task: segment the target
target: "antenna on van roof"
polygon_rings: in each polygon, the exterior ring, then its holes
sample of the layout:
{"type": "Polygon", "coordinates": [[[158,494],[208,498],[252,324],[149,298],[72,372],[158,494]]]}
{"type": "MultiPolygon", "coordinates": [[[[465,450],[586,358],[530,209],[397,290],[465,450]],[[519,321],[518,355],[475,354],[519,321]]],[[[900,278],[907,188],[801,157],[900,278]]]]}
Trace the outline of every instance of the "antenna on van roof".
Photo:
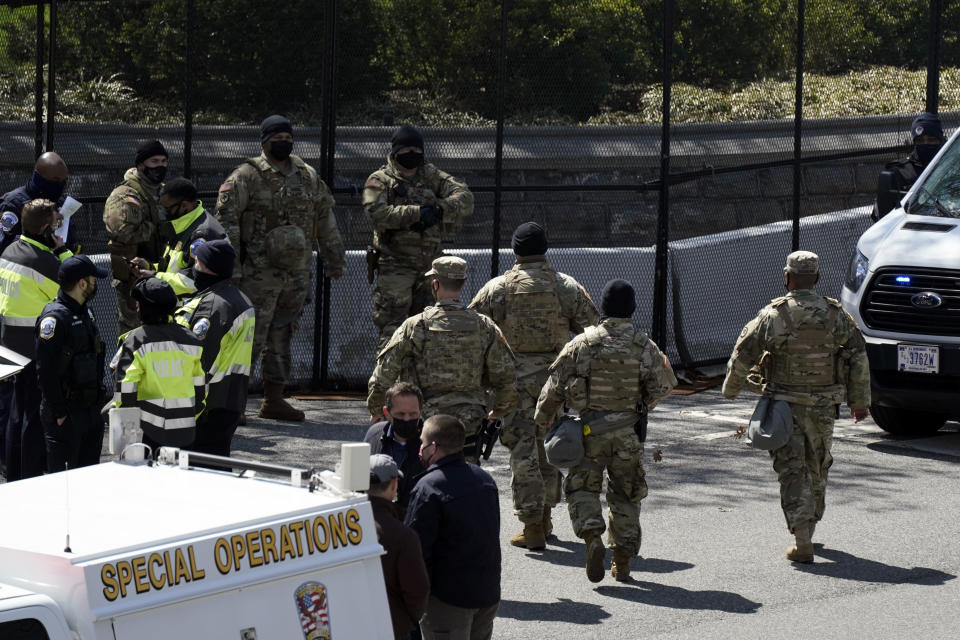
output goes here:
{"type": "Polygon", "coordinates": [[[69,479],[69,462],[65,462],[65,474],[64,472],[66,495],[66,545],[64,549],[64,553],[72,553],[72,550],[70,546],[70,502],[69,479]]]}

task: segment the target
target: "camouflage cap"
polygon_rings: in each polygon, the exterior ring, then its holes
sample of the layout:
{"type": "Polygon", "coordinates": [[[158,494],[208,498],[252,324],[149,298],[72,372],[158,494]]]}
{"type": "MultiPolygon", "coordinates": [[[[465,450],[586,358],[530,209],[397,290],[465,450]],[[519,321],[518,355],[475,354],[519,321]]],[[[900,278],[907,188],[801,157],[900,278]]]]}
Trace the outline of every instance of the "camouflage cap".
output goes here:
{"type": "Polygon", "coordinates": [[[784,272],[798,275],[816,275],[819,271],[819,259],[816,253],[808,251],[795,251],[787,256],[786,265],[784,268],[784,272]]]}
{"type": "Polygon", "coordinates": [[[462,280],[466,279],[467,262],[461,258],[453,256],[443,256],[436,259],[432,262],[432,269],[424,274],[428,276],[436,275],[453,280],[462,280]]]}

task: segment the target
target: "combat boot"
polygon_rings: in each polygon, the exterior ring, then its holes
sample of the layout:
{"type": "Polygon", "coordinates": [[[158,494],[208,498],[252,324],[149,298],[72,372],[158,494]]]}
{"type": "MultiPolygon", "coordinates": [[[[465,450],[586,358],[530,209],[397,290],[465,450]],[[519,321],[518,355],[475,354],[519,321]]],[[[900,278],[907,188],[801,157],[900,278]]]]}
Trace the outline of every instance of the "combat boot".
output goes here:
{"type": "Polygon", "coordinates": [[[627,553],[616,548],[613,553],[611,572],[612,577],[617,581],[621,582],[625,582],[629,581],[630,571],[630,564],[631,558],[627,553]]]}
{"type": "Polygon", "coordinates": [[[600,534],[594,533],[587,533],[584,538],[586,545],[586,572],[589,581],[595,583],[600,582],[603,578],[605,571],[604,566],[605,548],[600,534]]]}
{"type": "Polygon", "coordinates": [[[553,525],[551,516],[551,512],[552,508],[549,506],[544,506],[544,513],[542,522],[544,537],[548,538],[552,535],[553,529],[553,525]]]}
{"type": "Polygon", "coordinates": [[[516,534],[510,538],[510,543],[515,546],[532,550],[543,550],[546,545],[546,541],[542,524],[540,523],[532,523],[530,524],[525,524],[523,531],[516,534]]]}
{"type": "Polygon", "coordinates": [[[284,386],[282,383],[268,382],[264,382],[264,397],[258,414],[260,418],[281,420],[288,421],[303,421],[305,417],[304,412],[292,407],[283,397],[283,390],[284,386]]]}
{"type": "Polygon", "coordinates": [[[809,525],[794,527],[794,532],[796,544],[788,548],[786,555],[787,559],[793,562],[804,563],[811,563],[814,559],[814,549],[811,538],[811,531],[809,525]]]}

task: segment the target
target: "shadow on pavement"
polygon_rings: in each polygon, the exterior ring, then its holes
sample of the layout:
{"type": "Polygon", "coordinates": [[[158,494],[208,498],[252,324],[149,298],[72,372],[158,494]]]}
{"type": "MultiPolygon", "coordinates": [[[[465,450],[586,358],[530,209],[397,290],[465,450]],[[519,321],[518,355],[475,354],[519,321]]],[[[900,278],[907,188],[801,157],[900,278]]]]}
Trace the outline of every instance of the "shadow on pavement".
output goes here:
{"type": "Polygon", "coordinates": [[[824,548],[823,544],[815,544],[816,560],[826,559],[830,562],[815,562],[811,564],[796,564],[795,569],[807,573],[841,579],[892,584],[908,584],[934,586],[942,585],[957,576],[934,569],[922,567],[906,568],[886,564],[876,561],[858,557],[843,551],[824,548]]]}
{"type": "Polygon", "coordinates": [[[911,447],[911,438],[903,437],[899,438],[890,436],[886,441],[875,442],[867,444],[867,449],[887,454],[891,454],[900,456],[956,463],[960,458],[960,454],[956,453],[940,452],[911,447]]]}
{"type": "MultiPolygon", "coordinates": [[[[553,565],[576,567],[583,567],[585,563],[585,544],[581,541],[559,540],[552,536],[547,542],[547,548],[543,551],[526,552],[526,557],[547,562],[553,565]]],[[[686,570],[695,567],[691,563],[655,558],[641,558],[632,559],[631,566],[634,571],[663,574],[686,570]]],[[[610,552],[608,548],[607,557],[609,563],[610,552]]]]}
{"type": "Polygon", "coordinates": [[[751,601],[736,593],[721,591],[693,591],[678,587],[631,579],[631,581],[623,586],[601,586],[596,588],[596,592],[602,595],[646,605],[680,609],[713,610],[735,613],[755,613],[763,604],[751,601]]]}
{"type": "Polygon", "coordinates": [[[612,616],[599,605],[577,602],[565,598],[561,598],[554,602],[548,603],[501,600],[497,616],[501,618],[510,618],[523,621],[562,622],[589,625],[597,624],[602,620],[612,616]]]}

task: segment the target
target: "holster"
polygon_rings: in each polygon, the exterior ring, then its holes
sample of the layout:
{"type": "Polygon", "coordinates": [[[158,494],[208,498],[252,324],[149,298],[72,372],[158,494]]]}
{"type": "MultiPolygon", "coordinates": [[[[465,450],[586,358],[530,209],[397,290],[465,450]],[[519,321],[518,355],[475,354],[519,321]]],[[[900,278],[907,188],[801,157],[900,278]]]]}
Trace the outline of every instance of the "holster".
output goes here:
{"type": "Polygon", "coordinates": [[[379,265],[380,252],[371,245],[368,245],[366,251],[367,275],[368,283],[373,284],[375,280],[375,274],[377,273],[379,265]]]}
{"type": "Polygon", "coordinates": [[[644,401],[636,404],[636,409],[638,416],[633,426],[634,431],[641,443],[644,443],[646,439],[648,426],[648,408],[644,401]]]}

